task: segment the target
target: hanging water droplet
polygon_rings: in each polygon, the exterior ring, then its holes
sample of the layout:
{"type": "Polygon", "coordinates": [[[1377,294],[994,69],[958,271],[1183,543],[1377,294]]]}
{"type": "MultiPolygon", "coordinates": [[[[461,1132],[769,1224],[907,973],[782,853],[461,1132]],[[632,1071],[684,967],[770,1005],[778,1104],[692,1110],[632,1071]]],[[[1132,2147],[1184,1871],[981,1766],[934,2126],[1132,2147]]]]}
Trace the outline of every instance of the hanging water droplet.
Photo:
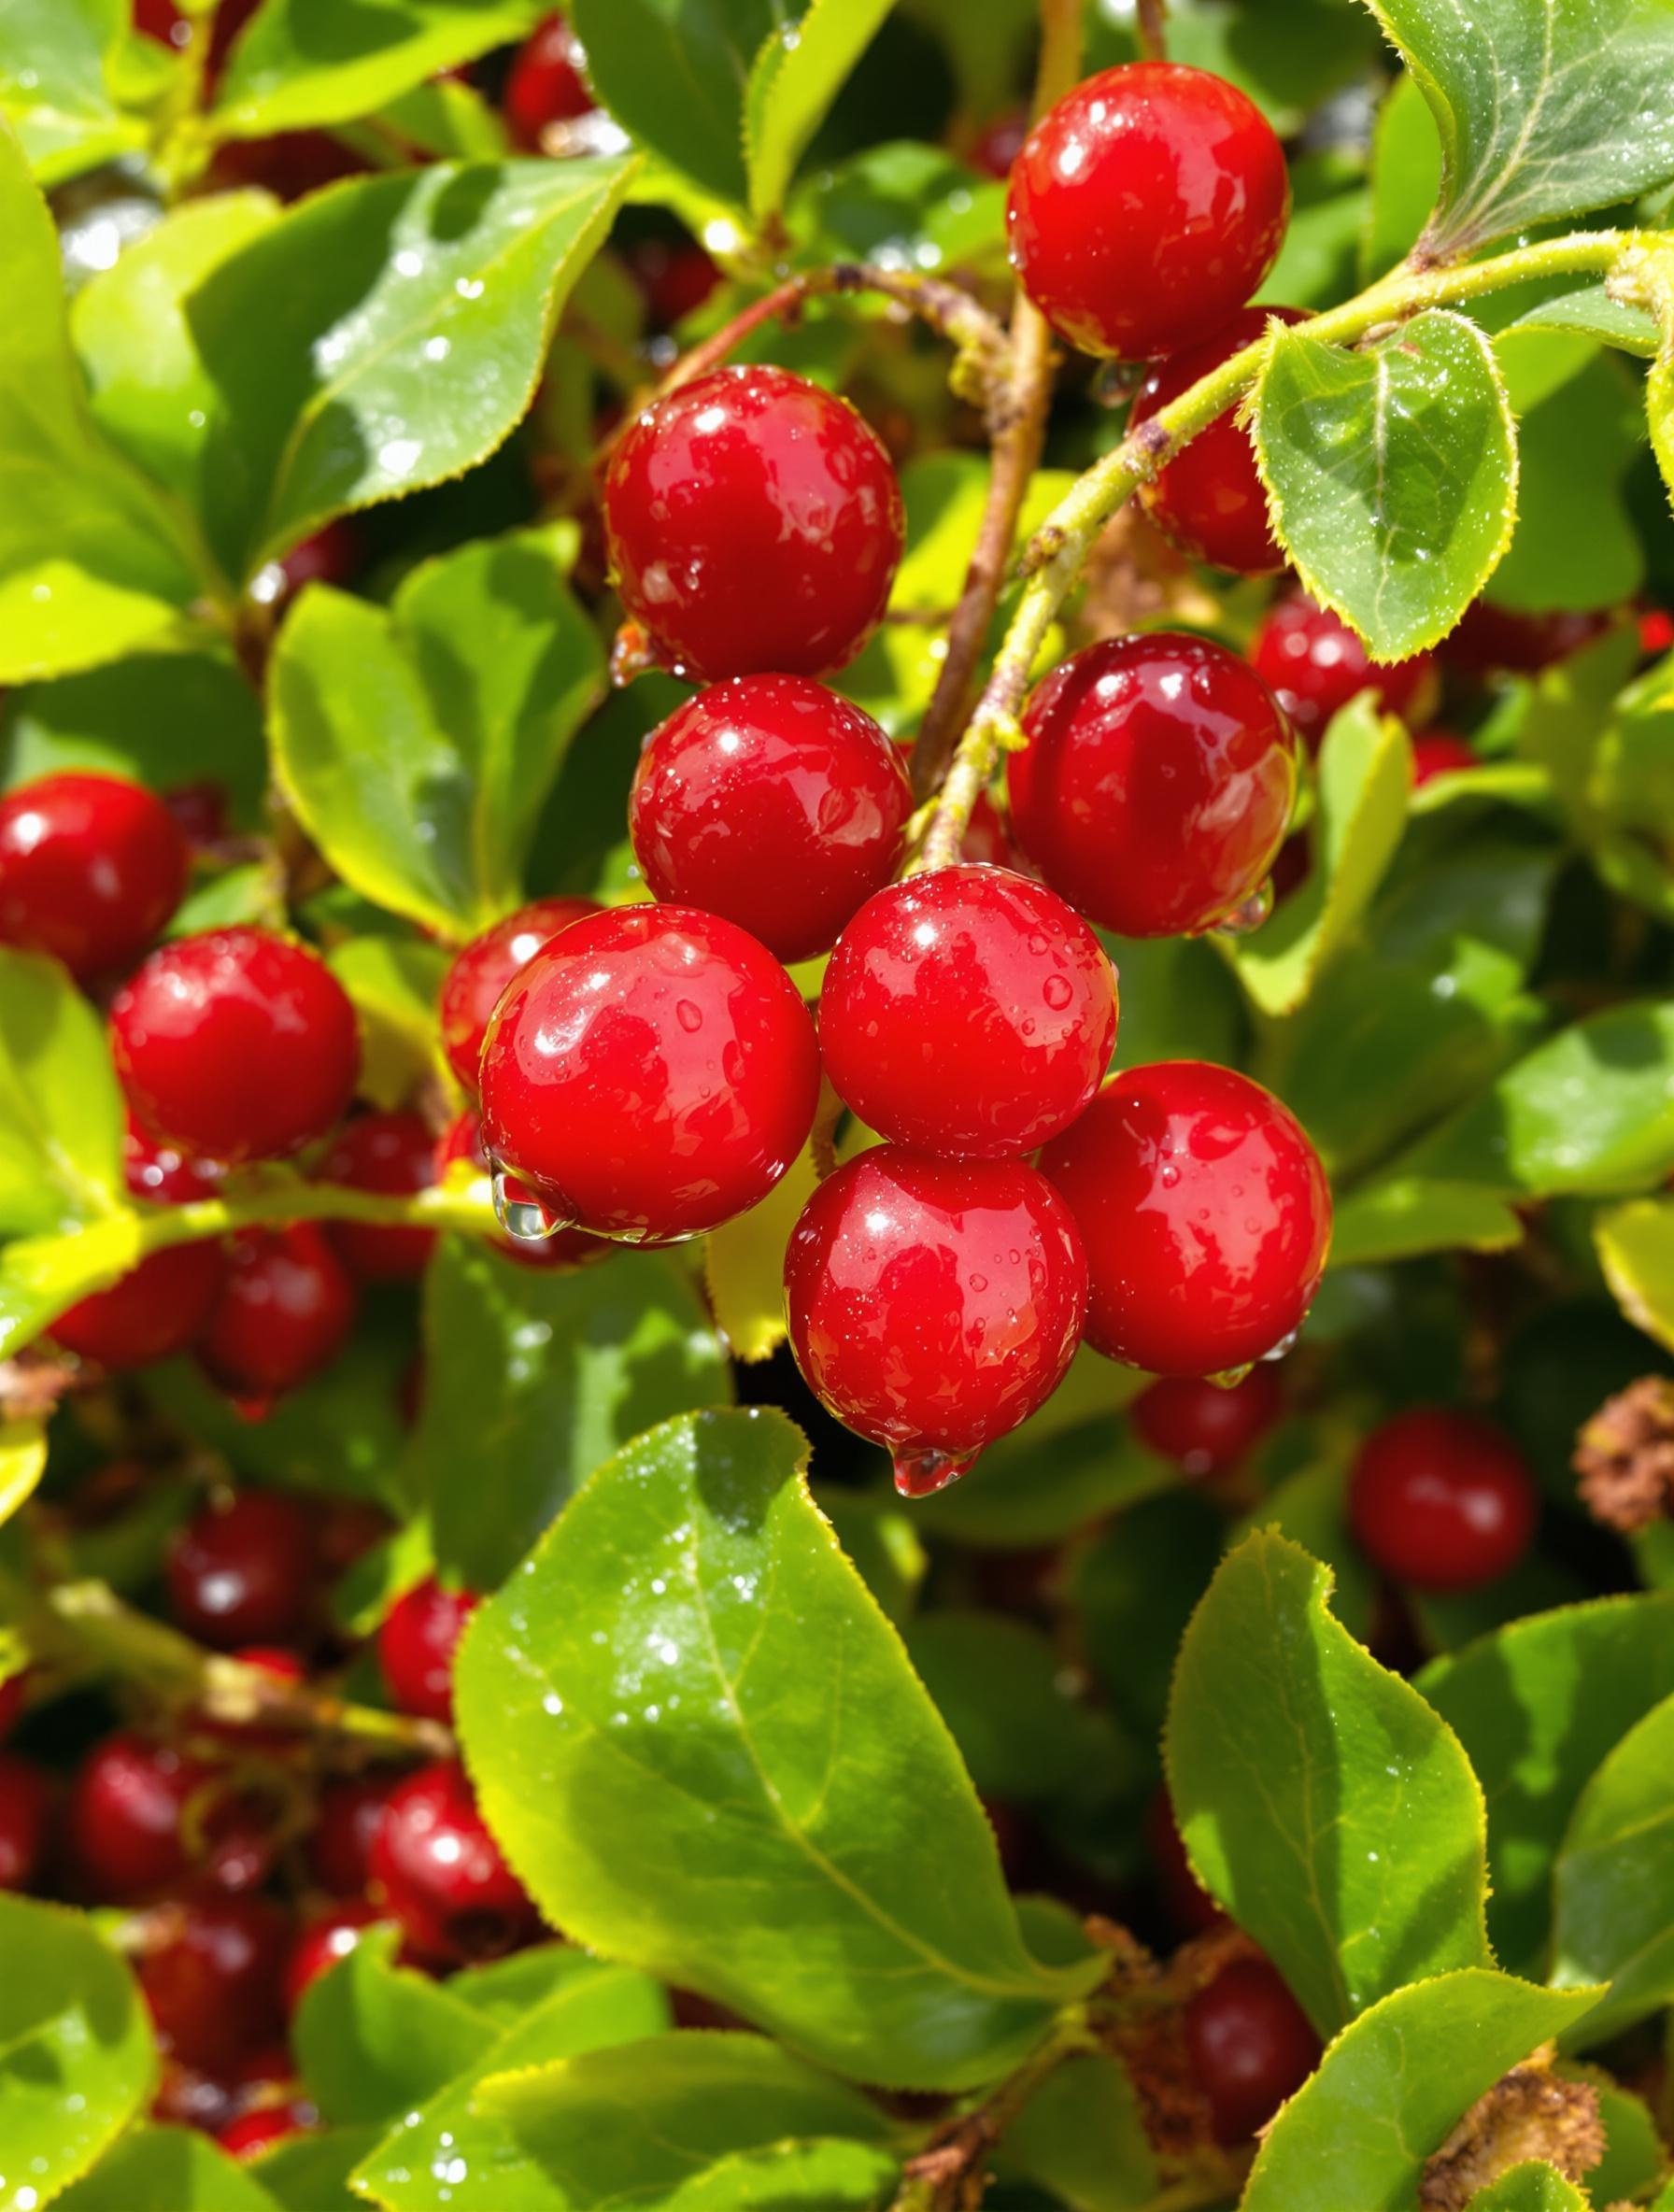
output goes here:
{"type": "Polygon", "coordinates": [[[1269,877],[1249,898],[1213,927],[1211,933],[1230,938],[1242,938],[1259,929],[1270,915],[1274,903],[1273,881],[1269,877]]]}
{"type": "Polygon", "coordinates": [[[958,1456],[930,1447],[897,1452],[893,1457],[894,1482],[898,1494],[905,1497],[920,1497],[939,1492],[968,1472],[979,1454],[973,1453],[958,1456]]]}
{"type": "Polygon", "coordinates": [[[1298,1341],[1302,1324],[1296,1326],[1260,1356],[1264,1363],[1281,1360],[1289,1354],[1298,1341]]]}
{"type": "Polygon", "coordinates": [[[1246,1362],[1241,1365],[1212,1374],[1205,1379],[1217,1388],[1224,1389],[1235,1388],[1244,1381],[1252,1371],[1255,1362],[1246,1362]]]}
{"type": "Polygon", "coordinates": [[[492,1200],[496,1219],[504,1232],[516,1242],[539,1245],[576,1225],[552,1214],[530,1196],[524,1186],[497,1163],[490,1162],[492,1200]]]}

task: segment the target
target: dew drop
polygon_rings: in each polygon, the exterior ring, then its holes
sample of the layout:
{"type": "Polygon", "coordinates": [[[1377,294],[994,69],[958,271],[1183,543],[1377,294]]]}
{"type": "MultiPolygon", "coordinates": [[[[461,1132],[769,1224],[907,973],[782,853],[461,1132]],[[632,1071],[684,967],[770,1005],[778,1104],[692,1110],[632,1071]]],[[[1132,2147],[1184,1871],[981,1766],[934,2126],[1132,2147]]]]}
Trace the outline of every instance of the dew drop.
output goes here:
{"type": "Polygon", "coordinates": [[[525,1187],[498,1164],[493,1162],[491,1177],[492,1200],[496,1219],[504,1233],[516,1242],[539,1245],[576,1225],[553,1214],[528,1195],[525,1187]]]}
{"type": "Polygon", "coordinates": [[[974,1463],[978,1453],[952,1454],[929,1446],[898,1452],[893,1456],[894,1483],[898,1494],[905,1497],[920,1497],[939,1492],[967,1473],[974,1463]]]}
{"type": "Polygon", "coordinates": [[[1055,1011],[1061,1012],[1069,1006],[1073,997],[1072,987],[1069,979],[1061,974],[1055,973],[1047,978],[1043,986],[1043,995],[1047,1005],[1055,1011]]]}
{"type": "Polygon", "coordinates": [[[1236,939],[1250,935],[1263,925],[1270,915],[1274,903],[1273,886],[1270,876],[1239,906],[1213,926],[1212,934],[1236,939]]]}
{"type": "Polygon", "coordinates": [[[676,1002],[676,1017],[682,1028],[690,1033],[696,1033],[702,1026],[702,1013],[697,1004],[689,1000],[682,999],[676,1002]]]}

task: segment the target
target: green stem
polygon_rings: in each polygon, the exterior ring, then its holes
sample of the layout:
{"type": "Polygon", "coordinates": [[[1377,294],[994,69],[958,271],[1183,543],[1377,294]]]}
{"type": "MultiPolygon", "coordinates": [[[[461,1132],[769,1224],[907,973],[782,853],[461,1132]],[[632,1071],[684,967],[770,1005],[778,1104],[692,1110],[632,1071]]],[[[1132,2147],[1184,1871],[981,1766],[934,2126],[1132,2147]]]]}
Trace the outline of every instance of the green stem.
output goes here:
{"type": "Polygon", "coordinates": [[[498,1234],[488,1181],[481,1176],[463,1185],[449,1183],[404,1196],[389,1196],[335,1184],[276,1178],[241,1180],[223,1197],[197,1200],[143,1215],[138,1242],[142,1256],[172,1245],[222,1236],[251,1227],[277,1227],[307,1220],[346,1220],[376,1226],[455,1229],[480,1234],[498,1234]]]}

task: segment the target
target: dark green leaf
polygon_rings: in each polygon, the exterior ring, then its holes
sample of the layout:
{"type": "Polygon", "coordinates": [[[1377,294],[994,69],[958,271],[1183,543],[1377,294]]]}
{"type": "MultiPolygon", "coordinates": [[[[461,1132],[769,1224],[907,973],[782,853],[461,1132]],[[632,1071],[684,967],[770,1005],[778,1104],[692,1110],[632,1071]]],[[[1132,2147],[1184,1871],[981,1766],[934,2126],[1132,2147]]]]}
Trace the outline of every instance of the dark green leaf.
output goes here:
{"type": "Polygon", "coordinates": [[[1667,2157],[1653,2115],[1642,2098],[1626,2090],[1600,2067],[1570,2060],[1558,2068],[1565,2079],[1585,2081],[1597,2094],[1599,2118],[1608,2141],[1603,2161],[1587,2170],[1584,2178],[1590,2195],[1599,2205],[1613,2206],[1624,2199],[1639,2200],[1648,2195],[1667,2167],[1667,2157]]]}
{"type": "Polygon", "coordinates": [[[126,1196],[121,1153],[124,1113],[103,1026],[94,1010],[55,961],[0,946],[0,1230],[21,1235],[66,1230],[125,1209],[126,1196]]]}
{"type": "Polygon", "coordinates": [[[845,1553],[886,1616],[899,1627],[912,1616],[929,1561],[915,1518],[891,1495],[846,1492],[835,1488],[827,1493],[823,1507],[845,1553]]]}
{"type": "Polygon", "coordinates": [[[1143,1446],[1126,1421],[1111,1413],[1062,1427],[1050,1421],[1038,1431],[1030,1422],[983,1455],[980,1480],[954,1485],[923,1503],[914,1521],[924,1528],[958,1543],[1005,1550],[1058,1539],[1113,1511],[1174,1486],[1178,1470],[1143,1446]]]}
{"type": "Polygon", "coordinates": [[[276,2200],[255,2177],[203,2134],[184,2127],[143,2127],[123,2138],[95,2170],[58,2200],[63,2212],[275,2212],[276,2200]]]}
{"type": "Polygon", "coordinates": [[[350,2194],[348,2179],[362,2158],[375,2147],[382,2131],[375,2126],[311,2131],[288,2137],[263,2154],[261,2170],[262,2186],[283,2212],[363,2212],[363,2201],[350,2194]]]}
{"type": "Polygon", "coordinates": [[[810,0],[798,19],[762,42],[750,74],[743,120],[750,213],[759,224],[781,208],[798,161],[844,81],[893,5],[893,0],[810,0]]]}
{"type": "Polygon", "coordinates": [[[747,195],[743,125],[745,92],[757,53],[783,27],[783,10],[772,0],[573,0],[569,14],[588,54],[589,78],[613,114],[634,137],[719,199],[742,204],[747,195]]]}
{"type": "Polygon", "coordinates": [[[1118,1514],[1078,1559],[1072,1587],[1089,1662],[1109,1702],[1132,1734],[1150,1744],[1160,1738],[1177,1650],[1191,1615],[1220,1562],[1225,1524],[1221,1513],[1199,1493],[1182,1484],[1171,1468],[1168,1491],[1118,1514]]]}
{"type": "Polygon", "coordinates": [[[295,2015],[292,2035],[297,2062],[306,2091],[327,2122],[346,2125],[389,2122],[434,2093],[477,2059],[491,2032],[471,2008],[422,1973],[394,1965],[401,1933],[393,1927],[373,1930],[308,1986],[295,2015]]]}
{"type": "Polygon", "coordinates": [[[120,112],[109,80],[109,64],[129,31],[129,9],[124,0],[0,0],[0,112],[14,124],[31,165],[45,186],[114,158],[145,143],[143,119],[120,112]]]}
{"type": "Polygon", "coordinates": [[[1565,1987],[1607,1982],[1610,1992],[1584,2024],[1588,2041],[1602,2040],[1666,2006],[1674,1995],[1674,1928],[1670,1927],[1668,1899],[1674,1893],[1674,1701],[1673,1697],[1655,1707],[1625,1734],[1590,1779],[1574,1809],[1554,1866],[1554,1984],[1565,1987]]]}
{"type": "Polygon", "coordinates": [[[1118,2059],[1103,2051],[1073,2053],[1054,2069],[1005,2133],[997,2161],[1000,2171],[1038,2181],[1073,2212],[1142,2212],[1163,2195],[1162,2179],[1131,2079],[1118,2059]]]}
{"type": "Polygon", "coordinates": [[[1403,260],[1418,238],[1436,201],[1441,176],[1441,153],[1434,119],[1417,80],[1404,72],[1391,88],[1376,118],[1360,262],[1361,281],[1369,283],[1403,260]]]}

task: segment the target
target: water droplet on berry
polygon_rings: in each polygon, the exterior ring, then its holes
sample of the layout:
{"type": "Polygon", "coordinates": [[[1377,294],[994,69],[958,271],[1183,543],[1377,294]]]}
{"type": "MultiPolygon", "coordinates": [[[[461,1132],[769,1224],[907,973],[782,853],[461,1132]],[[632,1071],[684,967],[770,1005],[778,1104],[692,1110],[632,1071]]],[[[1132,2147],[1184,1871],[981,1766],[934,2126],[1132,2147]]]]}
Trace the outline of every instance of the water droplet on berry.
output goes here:
{"type": "Polygon", "coordinates": [[[1058,972],[1047,977],[1043,986],[1043,995],[1047,1005],[1055,1011],[1063,1011],[1071,1002],[1073,996],[1073,989],[1069,978],[1058,972]]]}
{"type": "Polygon", "coordinates": [[[1164,1188],[1171,1189],[1177,1186],[1181,1179],[1179,1169],[1170,1163],[1160,1170],[1159,1180],[1164,1188]]]}
{"type": "Polygon", "coordinates": [[[899,1452],[893,1457],[894,1482],[898,1494],[905,1497],[919,1497],[934,1494],[967,1473],[974,1463],[977,1453],[953,1454],[928,1447],[899,1452]]]}
{"type": "Polygon", "coordinates": [[[1240,905],[1214,925],[1211,933],[1235,939],[1249,935],[1260,928],[1270,915],[1274,903],[1273,885],[1270,876],[1240,905]]]}
{"type": "Polygon", "coordinates": [[[1289,1354],[1298,1343],[1301,1330],[1302,1323],[1298,1324],[1265,1353],[1260,1356],[1264,1363],[1281,1360],[1289,1354]]]}
{"type": "Polygon", "coordinates": [[[491,1191],[495,1217],[507,1237],[517,1242],[539,1245],[575,1225],[553,1214],[531,1198],[523,1185],[497,1163],[491,1163],[491,1191]]]}
{"type": "Polygon", "coordinates": [[[693,1000],[684,999],[677,1001],[675,1009],[676,1018],[681,1028],[689,1033],[695,1033],[702,1028],[703,1016],[701,1010],[693,1000]]]}

